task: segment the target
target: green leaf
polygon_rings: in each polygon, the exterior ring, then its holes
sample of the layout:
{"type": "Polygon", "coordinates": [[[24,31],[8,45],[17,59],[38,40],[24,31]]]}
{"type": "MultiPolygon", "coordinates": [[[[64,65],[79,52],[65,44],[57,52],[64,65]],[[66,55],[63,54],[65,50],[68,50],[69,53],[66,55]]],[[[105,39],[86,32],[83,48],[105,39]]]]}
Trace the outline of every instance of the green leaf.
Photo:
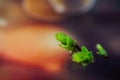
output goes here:
{"type": "Polygon", "coordinates": [[[76,42],[75,40],[74,40],[69,36],[65,34],[60,32],[61,33],[57,33],[56,36],[56,41],[57,39],[60,43],[60,46],[65,49],[69,51],[75,51],[76,47],[75,48],[76,42]]]}
{"type": "Polygon", "coordinates": [[[107,52],[103,47],[101,44],[97,44],[96,47],[98,51],[97,54],[101,55],[102,56],[107,57],[108,56],[107,52]]]}
{"type": "Polygon", "coordinates": [[[72,56],[72,61],[79,63],[84,67],[91,63],[95,62],[94,61],[93,53],[90,51],[84,46],[83,45],[80,52],[74,52],[72,56]]]}
{"type": "Polygon", "coordinates": [[[66,40],[67,35],[63,33],[57,33],[56,35],[56,39],[60,42],[65,45],[67,44],[67,38],[66,40]]]}
{"type": "Polygon", "coordinates": [[[83,61],[84,61],[84,57],[85,55],[83,53],[79,52],[74,52],[72,56],[72,61],[79,63],[83,61]]]}
{"type": "Polygon", "coordinates": [[[85,53],[89,53],[89,50],[84,46],[82,46],[81,51],[85,53]]]}

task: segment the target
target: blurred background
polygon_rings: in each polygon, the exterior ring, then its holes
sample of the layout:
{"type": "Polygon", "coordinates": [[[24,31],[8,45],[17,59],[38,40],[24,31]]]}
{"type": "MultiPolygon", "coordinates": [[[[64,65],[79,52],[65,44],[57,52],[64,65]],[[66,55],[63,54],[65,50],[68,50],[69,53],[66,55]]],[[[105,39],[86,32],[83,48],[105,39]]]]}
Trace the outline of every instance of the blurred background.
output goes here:
{"type": "MultiPolygon", "coordinates": [[[[74,69],[71,62],[68,66],[66,72],[60,74],[56,76],[56,75],[51,76],[51,75],[45,73],[45,75],[44,76],[44,71],[37,69],[39,68],[35,68],[28,66],[24,66],[20,63],[18,63],[14,61],[10,61],[6,60],[1,56],[0,57],[0,80],[120,80],[119,73],[120,75],[120,0],[69,0],[0,0],[0,29],[3,30],[4,28],[19,27],[18,25],[24,26],[22,25],[29,25],[37,25],[44,24],[51,25],[55,25],[55,26],[63,29],[68,31],[68,33],[71,33],[77,39],[81,46],[83,44],[85,45],[91,50],[95,51],[95,47],[96,43],[102,43],[105,48],[108,52],[109,56],[110,56],[108,60],[100,59],[96,59],[94,64],[89,65],[86,69],[78,68],[74,69]]],[[[42,27],[46,27],[44,26],[39,26],[42,27]]],[[[51,27],[51,29],[55,29],[53,28],[51,27]]]]}

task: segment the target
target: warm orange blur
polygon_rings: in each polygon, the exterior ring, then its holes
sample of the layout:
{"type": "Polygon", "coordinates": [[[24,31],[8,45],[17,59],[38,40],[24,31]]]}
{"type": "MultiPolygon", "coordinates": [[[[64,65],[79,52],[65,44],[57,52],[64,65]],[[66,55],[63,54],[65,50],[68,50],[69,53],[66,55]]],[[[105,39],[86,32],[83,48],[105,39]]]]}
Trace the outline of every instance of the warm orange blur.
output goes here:
{"type": "Polygon", "coordinates": [[[23,0],[23,8],[26,13],[27,14],[33,18],[36,19],[50,21],[60,20],[62,17],[63,16],[55,12],[51,6],[50,5],[48,0],[23,0]]]}
{"type": "Polygon", "coordinates": [[[55,27],[57,26],[49,25],[26,25],[22,26],[17,26],[18,28],[9,29],[5,29],[3,32],[3,40],[1,41],[4,41],[2,47],[2,53],[4,53],[3,55],[6,59],[10,59],[25,63],[26,64],[34,65],[42,67],[45,70],[54,72],[59,71],[63,68],[63,66],[66,62],[68,59],[69,55],[64,49],[60,48],[58,43],[55,38],[55,34],[58,32],[63,31],[63,32],[65,31],[60,28],[55,27]]]}

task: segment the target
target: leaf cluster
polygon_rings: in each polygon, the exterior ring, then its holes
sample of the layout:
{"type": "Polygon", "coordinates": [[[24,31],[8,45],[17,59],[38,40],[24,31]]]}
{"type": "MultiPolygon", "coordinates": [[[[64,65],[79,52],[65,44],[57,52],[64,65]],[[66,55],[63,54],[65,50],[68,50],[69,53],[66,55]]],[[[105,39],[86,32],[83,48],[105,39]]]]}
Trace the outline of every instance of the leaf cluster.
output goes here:
{"type": "MultiPolygon", "coordinates": [[[[87,47],[83,46],[80,48],[74,39],[73,39],[69,36],[64,33],[61,32],[59,33],[56,34],[56,39],[59,43],[60,41],[60,47],[61,47],[67,50],[72,52],[72,61],[80,64],[84,67],[90,64],[90,63],[94,63],[94,57],[93,52],[88,50],[87,47]]],[[[97,51],[98,49],[97,54],[102,56],[104,57],[107,57],[108,56],[107,51],[103,48],[101,44],[97,44],[96,47],[97,51]]]]}

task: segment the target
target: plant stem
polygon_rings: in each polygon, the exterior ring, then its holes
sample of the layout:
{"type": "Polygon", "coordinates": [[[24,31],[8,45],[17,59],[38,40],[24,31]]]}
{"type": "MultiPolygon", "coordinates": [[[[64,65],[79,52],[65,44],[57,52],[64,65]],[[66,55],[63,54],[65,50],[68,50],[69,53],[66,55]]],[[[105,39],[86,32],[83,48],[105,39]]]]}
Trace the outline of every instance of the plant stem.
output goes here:
{"type": "Polygon", "coordinates": [[[77,52],[81,50],[79,46],[79,45],[76,44],[75,47],[76,47],[76,51],[74,52],[77,52]]]}

